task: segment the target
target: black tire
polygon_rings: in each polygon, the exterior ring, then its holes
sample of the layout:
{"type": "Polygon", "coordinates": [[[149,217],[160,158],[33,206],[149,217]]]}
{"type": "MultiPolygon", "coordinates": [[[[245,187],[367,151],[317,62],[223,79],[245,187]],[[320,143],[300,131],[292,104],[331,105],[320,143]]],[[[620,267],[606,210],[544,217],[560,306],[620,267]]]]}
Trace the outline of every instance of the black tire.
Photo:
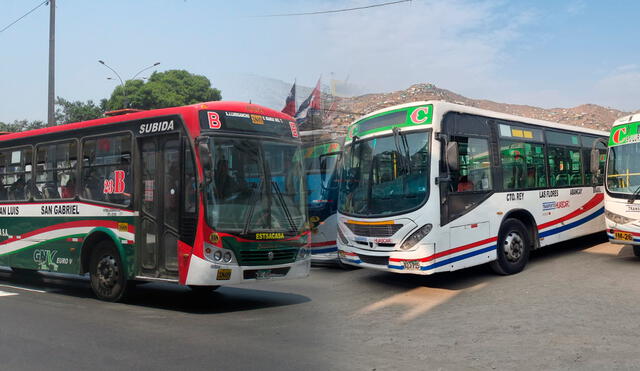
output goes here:
{"type": "Polygon", "coordinates": [[[360,267],[355,266],[343,263],[338,257],[336,260],[336,265],[340,268],[346,271],[358,269],[360,269],[360,267]]]}
{"type": "Polygon", "coordinates": [[[127,290],[128,286],[121,258],[118,251],[111,241],[103,240],[96,245],[92,252],[90,260],[90,278],[92,290],[100,300],[112,302],[117,302],[123,298],[127,290]]]}
{"type": "Polygon", "coordinates": [[[10,267],[12,274],[19,275],[34,275],[38,273],[38,271],[33,269],[22,268],[10,267]]]}
{"type": "Polygon", "coordinates": [[[632,248],[633,248],[633,252],[634,256],[639,257],[640,257],[640,246],[633,245],[632,248]]]}
{"type": "Polygon", "coordinates": [[[201,295],[207,295],[215,291],[220,287],[219,285],[201,286],[189,285],[189,287],[194,294],[201,295]]]}
{"type": "Polygon", "coordinates": [[[532,244],[530,240],[530,233],[524,224],[520,221],[516,219],[507,219],[503,224],[500,230],[497,242],[497,259],[491,263],[491,267],[495,273],[502,275],[508,275],[517,273],[523,270],[529,259],[530,250],[532,244]]]}

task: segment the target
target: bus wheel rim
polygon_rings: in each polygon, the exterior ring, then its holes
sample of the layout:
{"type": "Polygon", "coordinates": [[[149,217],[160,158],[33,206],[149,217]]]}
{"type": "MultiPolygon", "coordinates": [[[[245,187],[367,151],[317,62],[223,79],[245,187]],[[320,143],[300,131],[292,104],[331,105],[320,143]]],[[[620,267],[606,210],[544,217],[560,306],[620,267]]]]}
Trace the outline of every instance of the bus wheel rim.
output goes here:
{"type": "Polygon", "coordinates": [[[97,273],[98,279],[100,286],[107,288],[113,288],[117,283],[119,275],[119,268],[117,262],[113,256],[104,256],[98,263],[97,269],[97,273]]]}
{"type": "Polygon", "coordinates": [[[517,262],[521,257],[524,251],[524,243],[522,238],[517,232],[513,231],[508,233],[506,237],[505,237],[503,249],[506,257],[509,262],[517,262]]]}

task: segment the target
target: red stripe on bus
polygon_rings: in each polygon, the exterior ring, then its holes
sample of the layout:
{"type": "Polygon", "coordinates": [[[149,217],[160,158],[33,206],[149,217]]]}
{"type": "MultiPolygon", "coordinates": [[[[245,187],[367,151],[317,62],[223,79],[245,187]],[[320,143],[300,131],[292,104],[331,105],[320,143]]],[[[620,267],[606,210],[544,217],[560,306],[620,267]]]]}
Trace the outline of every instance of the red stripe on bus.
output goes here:
{"type": "Polygon", "coordinates": [[[465,245],[448,250],[428,256],[423,258],[417,259],[408,259],[390,258],[389,261],[399,262],[402,261],[413,261],[418,260],[422,262],[427,262],[441,257],[477,247],[479,246],[497,241],[497,237],[492,237],[487,239],[475,242],[465,245]]]}
{"type": "MultiPolygon", "coordinates": [[[[82,221],[66,222],[46,227],[25,233],[16,238],[11,238],[4,241],[0,243],[2,245],[32,236],[47,232],[61,229],[81,227],[101,227],[117,229],[118,227],[118,222],[113,221],[97,220],[84,220],[82,221]]],[[[134,233],[135,229],[134,225],[128,224],[128,232],[134,233]]]]}
{"type": "Polygon", "coordinates": [[[604,195],[601,193],[595,195],[592,199],[579,208],[568,214],[562,217],[552,221],[538,225],[538,230],[544,229],[575,217],[586,212],[591,209],[599,205],[603,201],[604,195]]]}
{"type": "Polygon", "coordinates": [[[327,246],[336,245],[336,241],[325,241],[327,242],[323,242],[311,243],[310,242],[309,247],[316,247],[327,246]]]}

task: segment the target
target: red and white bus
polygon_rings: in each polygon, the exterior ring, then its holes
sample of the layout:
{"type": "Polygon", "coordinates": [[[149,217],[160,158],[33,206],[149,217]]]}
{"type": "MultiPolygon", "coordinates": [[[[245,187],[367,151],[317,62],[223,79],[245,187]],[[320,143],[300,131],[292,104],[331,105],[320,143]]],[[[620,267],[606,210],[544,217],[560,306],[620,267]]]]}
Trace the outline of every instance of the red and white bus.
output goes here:
{"type": "Polygon", "coordinates": [[[114,301],[121,299],[130,281],[171,281],[197,289],[212,290],[221,285],[266,279],[306,277],[310,270],[309,238],[301,145],[293,117],[253,104],[237,102],[209,102],[188,106],[144,111],[83,122],[0,136],[0,264],[18,270],[38,270],[78,274],[90,273],[92,289],[100,299],[114,301]]]}

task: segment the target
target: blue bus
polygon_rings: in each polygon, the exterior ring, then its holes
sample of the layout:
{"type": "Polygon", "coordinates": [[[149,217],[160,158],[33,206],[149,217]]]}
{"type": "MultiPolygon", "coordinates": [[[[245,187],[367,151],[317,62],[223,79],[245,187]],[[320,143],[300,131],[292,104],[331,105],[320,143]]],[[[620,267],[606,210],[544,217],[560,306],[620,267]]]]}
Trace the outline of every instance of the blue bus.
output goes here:
{"type": "MultiPolygon", "coordinates": [[[[337,168],[342,148],[343,139],[316,139],[313,135],[313,140],[309,140],[303,147],[304,160],[306,175],[308,210],[312,233],[310,248],[313,263],[338,263],[336,239],[337,233],[337,220],[336,216],[337,210],[338,188],[337,168]]],[[[303,140],[312,134],[306,135],[302,132],[303,140]]]]}

